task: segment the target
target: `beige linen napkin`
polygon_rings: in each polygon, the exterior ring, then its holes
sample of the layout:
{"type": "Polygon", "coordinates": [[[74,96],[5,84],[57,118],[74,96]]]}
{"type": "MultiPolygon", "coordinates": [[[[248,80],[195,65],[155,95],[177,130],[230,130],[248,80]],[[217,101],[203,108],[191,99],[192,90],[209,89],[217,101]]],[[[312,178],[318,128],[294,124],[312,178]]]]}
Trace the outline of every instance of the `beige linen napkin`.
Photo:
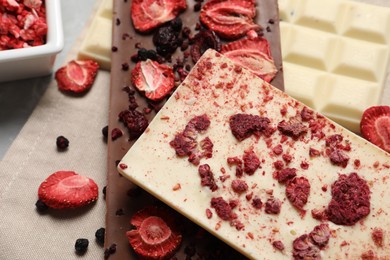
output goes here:
{"type": "MultiPolygon", "coordinates": [[[[51,83],[27,122],[0,163],[0,260],[37,260],[99,259],[103,259],[104,247],[95,241],[95,230],[105,226],[105,201],[103,197],[102,189],[106,184],[106,177],[107,145],[103,139],[102,128],[107,125],[110,78],[109,72],[99,71],[95,83],[89,92],[79,97],[65,95],[58,90],[55,80],[51,83]],[[97,202],[83,209],[71,210],[49,210],[41,215],[36,209],[37,193],[40,183],[52,173],[59,170],[70,170],[94,179],[99,187],[99,197],[97,202]],[[77,255],[74,248],[75,242],[79,238],[86,238],[90,241],[87,252],[81,256],[77,255]],[[56,138],[61,135],[67,137],[70,142],[69,148],[62,152],[57,151],[56,138]]],[[[79,41],[67,57],[68,60],[75,58],[79,41]]]]}
{"type": "Polygon", "coordinates": [[[58,92],[55,82],[51,85],[6,155],[0,166],[0,259],[79,259],[74,250],[74,244],[77,238],[88,238],[90,242],[89,249],[82,259],[103,259],[103,247],[98,245],[95,240],[95,231],[105,225],[105,202],[103,197],[102,190],[106,182],[106,152],[107,148],[102,136],[101,129],[107,124],[109,88],[109,72],[100,71],[96,83],[84,97],[70,97],[58,92]],[[56,211],[50,210],[44,214],[39,214],[36,210],[37,191],[40,184],[48,175],[59,170],[71,170],[87,176],[95,180],[99,187],[99,198],[96,203],[81,210],[68,210],[56,211]],[[69,139],[70,143],[69,148],[64,152],[57,151],[55,140],[58,135],[63,135],[69,139]]]}

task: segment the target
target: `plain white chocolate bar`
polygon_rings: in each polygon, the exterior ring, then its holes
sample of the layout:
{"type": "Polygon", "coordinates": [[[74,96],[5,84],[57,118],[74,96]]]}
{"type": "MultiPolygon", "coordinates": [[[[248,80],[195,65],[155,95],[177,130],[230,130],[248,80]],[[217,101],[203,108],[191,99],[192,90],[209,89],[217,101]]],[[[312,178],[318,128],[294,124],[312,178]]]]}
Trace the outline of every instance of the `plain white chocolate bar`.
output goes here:
{"type": "Polygon", "coordinates": [[[78,59],[92,59],[99,63],[100,68],[104,70],[110,70],[111,66],[111,62],[112,40],[111,41],[112,33],[112,16],[113,0],[102,0],[87,32],[85,37],[82,42],[80,48],[78,52],[78,59]]]}
{"type": "Polygon", "coordinates": [[[251,259],[292,259],[292,255],[315,256],[324,259],[357,259],[374,254],[379,258],[388,256],[390,221],[390,192],[389,185],[390,155],[360,137],[314,111],[213,50],[208,50],[158,113],[143,134],[135,143],[118,165],[118,170],[121,174],[251,259]],[[349,182],[342,184],[348,175],[348,180],[360,180],[353,185],[349,182]],[[348,212],[348,205],[352,205],[350,212],[336,217],[339,211],[348,212]],[[346,192],[345,199],[338,199],[341,191],[346,192]],[[331,201],[339,203],[337,207],[329,206],[331,201]],[[329,228],[323,232],[315,233],[322,228],[329,228]],[[376,239],[384,234],[384,240],[376,239]],[[317,244],[326,240],[326,244],[317,244]],[[307,192],[307,182],[310,187],[307,192]]]}
{"type": "Polygon", "coordinates": [[[378,6],[347,0],[328,0],[324,1],[312,0],[279,0],[281,36],[285,84],[285,89],[288,94],[354,132],[359,133],[362,113],[370,106],[379,105],[388,71],[390,39],[390,8],[378,6]]]}

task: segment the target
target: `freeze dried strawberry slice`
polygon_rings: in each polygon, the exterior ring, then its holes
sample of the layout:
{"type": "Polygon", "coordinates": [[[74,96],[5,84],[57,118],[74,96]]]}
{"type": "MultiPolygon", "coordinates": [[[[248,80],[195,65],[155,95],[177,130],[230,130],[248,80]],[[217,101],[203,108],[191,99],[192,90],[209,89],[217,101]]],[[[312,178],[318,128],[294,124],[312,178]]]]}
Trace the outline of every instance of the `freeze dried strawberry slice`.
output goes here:
{"type": "Polygon", "coordinates": [[[256,37],[250,37],[232,42],[222,46],[221,53],[223,54],[238,64],[248,69],[261,78],[269,83],[275,77],[277,70],[273,58],[272,58],[270,49],[269,42],[264,38],[258,36],[256,37]]]}
{"type": "Polygon", "coordinates": [[[236,39],[246,34],[250,30],[255,30],[257,31],[261,29],[260,25],[254,23],[254,19],[256,15],[255,1],[251,0],[211,0],[202,7],[200,14],[200,20],[204,25],[204,26],[213,31],[220,37],[228,39],[236,39]]]}
{"type": "Polygon", "coordinates": [[[132,71],[131,75],[131,79],[134,86],[139,90],[145,93],[145,95],[148,99],[156,101],[161,99],[165,97],[174,87],[174,76],[173,69],[167,65],[159,64],[158,62],[147,59],[146,61],[142,61],[138,62],[132,71]]]}
{"type": "Polygon", "coordinates": [[[361,123],[360,122],[361,133],[364,138],[386,151],[390,153],[390,106],[374,106],[365,110],[362,116],[361,123]]]}
{"type": "Polygon", "coordinates": [[[98,196],[98,186],[92,179],[78,174],[72,171],[57,171],[49,176],[44,182],[42,182],[38,190],[38,196],[40,200],[50,207],[55,209],[76,208],[87,205],[97,200],[98,196]]]}
{"type": "Polygon", "coordinates": [[[93,84],[98,71],[99,67],[98,63],[92,60],[72,60],[66,65],[57,70],[55,74],[55,78],[57,82],[59,90],[70,92],[77,93],[82,93],[90,89],[93,84]]]}
{"type": "Polygon", "coordinates": [[[141,32],[148,32],[158,27],[164,23],[173,19],[186,9],[187,5],[185,0],[133,0],[131,6],[131,18],[135,29],[141,32]]]}
{"type": "Polygon", "coordinates": [[[136,213],[135,213],[130,222],[134,227],[135,229],[125,232],[130,244],[136,253],[141,257],[147,259],[169,259],[178,248],[182,240],[182,236],[177,227],[177,223],[175,223],[175,219],[171,213],[167,209],[154,207],[153,205],[142,209],[136,213]]]}

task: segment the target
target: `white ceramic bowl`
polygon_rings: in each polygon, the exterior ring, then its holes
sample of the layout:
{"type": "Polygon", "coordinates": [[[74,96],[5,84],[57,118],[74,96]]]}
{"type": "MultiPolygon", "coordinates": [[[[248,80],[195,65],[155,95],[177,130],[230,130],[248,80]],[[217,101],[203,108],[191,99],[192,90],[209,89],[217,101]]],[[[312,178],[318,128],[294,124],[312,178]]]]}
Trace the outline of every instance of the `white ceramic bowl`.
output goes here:
{"type": "Polygon", "coordinates": [[[64,42],[61,13],[60,0],[45,0],[46,10],[46,19],[48,27],[48,31],[46,39],[46,44],[27,48],[7,50],[0,51],[0,82],[22,79],[47,75],[51,73],[53,69],[53,65],[57,54],[63,49],[64,42]]]}

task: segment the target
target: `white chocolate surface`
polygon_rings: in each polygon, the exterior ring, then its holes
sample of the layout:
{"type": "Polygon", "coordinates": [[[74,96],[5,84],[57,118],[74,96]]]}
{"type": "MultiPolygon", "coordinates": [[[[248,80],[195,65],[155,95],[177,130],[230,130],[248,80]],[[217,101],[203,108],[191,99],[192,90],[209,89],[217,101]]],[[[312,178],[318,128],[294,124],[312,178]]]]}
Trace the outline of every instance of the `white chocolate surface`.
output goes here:
{"type": "Polygon", "coordinates": [[[112,20],[113,0],[102,0],[88,30],[84,39],[81,44],[80,48],[78,52],[78,59],[92,59],[99,63],[101,69],[106,70],[110,70],[111,66],[111,55],[112,20]]]}
{"type": "MultiPolygon", "coordinates": [[[[381,104],[381,99],[388,72],[390,37],[390,8],[346,0],[328,0],[324,1],[312,0],[279,0],[281,35],[284,72],[286,93],[297,99],[352,131],[359,134],[361,115],[368,107],[381,104]]],[[[390,100],[384,100],[383,103],[390,105],[390,100]]]]}
{"type": "Polygon", "coordinates": [[[247,256],[253,259],[292,259],[292,241],[302,234],[308,233],[321,222],[312,218],[310,211],[327,206],[331,198],[330,187],[337,179],[339,174],[357,173],[369,183],[371,194],[371,213],[363,220],[350,227],[336,225],[329,222],[332,233],[328,246],[321,253],[323,259],[357,259],[365,252],[371,249],[380,257],[388,256],[390,245],[390,191],[389,187],[390,155],[351,132],[326,119],[326,125],[323,132],[328,136],[338,133],[351,144],[351,151],[347,153],[350,158],[348,165],[344,168],[332,165],[327,155],[314,158],[309,157],[309,148],[313,147],[321,151],[325,151],[325,139],[311,138],[308,132],[303,141],[295,141],[290,137],[282,145],[284,153],[290,154],[294,158],[288,166],[297,169],[297,176],[304,176],[310,181],[311,189],[308,201],[304,208],[307,212],[303,219],[287,199],[285,193],[285,186],[278,183],[271,175],[274,171],[273,162],[281,159],[281,155],[272,154],[272,148],[281,142],[281,134],[277,130],[270,138],[271,148],[267,147],[264,136],[257,139],[252,136],[239,143],[233,136],[229,126],[229,116],[239,113],[247,113],[269,117],[273,126],[294,116],[305,106],[244,69],[240,72],[235,71],[235,65],[228,59],[209,49],[203,56],[184,81],[156,116],[145,132],[132,147],[119,164],[118,170],[127,178],[247,256]],[[179,158],[169,143],[177,133],[182,131],[188,122],[194,117],[206,113],[211,122],[210,127],[197,140],[209,137],[214,145],[212,158],[200,160],[200,164],[209,164],[220,189],[213,192],[207,187],[202,187],[196,166],[188,162],[187,158],[179,158]],[[250,187],[247,193],[253,192],[255,196],[259,196],[264,203],[269,196],[266,191],[272,189],[275,197],[283,201],[280,215],[270,215],[261,210],[255,210],[245,198],[245,193],[239,196],[230,189],[230,182],[235,179],[235,169],[227,164],[227,157],[240,156],[250,147],[262,161],[261,166],[252,176],[246,175],[242,178],[250,187]],[[226,200],[239,199],[239,205],[234,211],[245,226],[244,230],[238,231],[226,221],[221,220],[210,206],[211,198],[221,196],[226,200]],[[385,233],[384,247],[380,248],[376,247],[371,237],[371,230],[376,227],[381,227],[385,233]],[[281,252],[273,248],[271,244],[275,240],[281,240],[285,246],[285,251],[281,252]],[[231,177],[222,183],[219,177],[223,175],[222,166],[231,177]],[[306,171],[300,167],[302,161],[309,163],[309,167],[306,171]],[[206,217],[205,209],[210,209],[213,215],[210,219],[206,217]],[[281,112],[282,107],[287,107],[287,114],[283,116],[281,112]],[[360,160],[360,167],[354,166],[354,160],[360,160]],[[327,185],[327,191],[322,190],[323,185],[327,185]],[[272,100],[264,101],[266,97],[272,97],[272,100]],[[340,246],[344,240],[347,246],[340,246]]]}

